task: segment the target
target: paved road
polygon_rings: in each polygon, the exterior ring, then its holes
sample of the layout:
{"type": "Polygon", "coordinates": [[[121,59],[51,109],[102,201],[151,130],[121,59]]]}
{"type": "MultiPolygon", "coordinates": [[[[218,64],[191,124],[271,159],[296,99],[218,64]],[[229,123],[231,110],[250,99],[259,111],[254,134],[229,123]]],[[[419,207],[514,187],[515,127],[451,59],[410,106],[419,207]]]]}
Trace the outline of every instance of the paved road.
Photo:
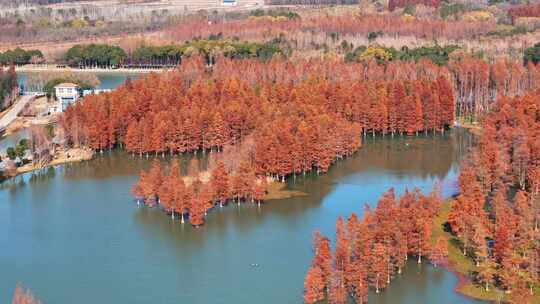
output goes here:
{"type": "Polygon", "coordinates": [[[8,111],[5,115],[0,118],[0,130],[5,128],[12,122],[17,118],[17,116],[22,110],[25,106],[27,104],[35,97],[33,96],[21,96],[16,102],[8,111]]]}

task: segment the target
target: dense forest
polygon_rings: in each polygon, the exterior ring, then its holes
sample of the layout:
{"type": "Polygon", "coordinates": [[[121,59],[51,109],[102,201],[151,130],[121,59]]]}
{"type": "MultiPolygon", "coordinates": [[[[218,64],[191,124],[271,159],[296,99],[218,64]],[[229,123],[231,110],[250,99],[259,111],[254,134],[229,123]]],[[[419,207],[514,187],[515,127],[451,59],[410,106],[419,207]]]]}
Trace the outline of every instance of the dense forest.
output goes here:
{"type": "Polygon", "coordinates": [[[134,153],[180,153],[201,150],[219,149],[228,144],[236,145],[252,139],[252,160],[257,172],[276,175],[280,177],[313,169],[324,173],[336,159],[349,155],[358,149],[360,134],[416,134],[422,131],[442,131],[454,122],[454,99],[451,84],[445,77],[435,75],[431,78],[385,80],[374,74],[358,74],[352,79],[338,73],[333,76],[329,64],[325,74],[314,72],[302,74],[282,73],[300,67],[282,60],[256,65],[256,61],[233,61],[222,59],[210,74],[200,60],[194,60],[177,71],[162,76],[152,75],[145,79],[131,82],[111,93],[88,97],[68,110],[62,123],[69,141],[74,145],[86,145],[97,150],[120,146],[134,153]],[[260,74],[253,68],[262,68],[260,74]],[[275,76],[288,77],[280,80],[275,76]]]}
{"type": "Polygon", "coordinates": [[[459,183],[460,194],[452,205],[449,221],[453,232],[460,241],[463,254],[474,260],[478,270],[474,279],[487,290],[493,286],[511,293],[516,297],[515,303],[526,303],[534,294],[533,287],[539,283],[540,269],[539,245],[540,241],[539,225],[540,217],[540,111],[540,92],[534,92],[523,97],[515,98],[500,98],[496,106],[484,120],[482,135],[470,159],[470,163],[461,173],[459,183]]]}
{"type": "Polygon", "coordinates": [[[510,8],[508,11],[509,17],[510,15],[513,19],[521,17],[540,17],[540,4],[531,4],[529,5],[523,5],[515,7],[510,8]]]}
{"type": "Polygon", "coordinates": [[[280,49],[282,42],[279,38],[263,43],[247,42],[243,42],[231,40],[223,40],[221,36],[210,36],[209,39],[196,39],[180,45],[148,46],[141,46],[129,53],[120,47],[106,44],[99,44],[77,45],[70,48],[64,55],[64,59],[70,66],[83,68],[94,67],[116,68],[121,67],[133,68],[134,67],[152,67],[156,68],[165,67],[176,67],[181,61],[182,57],[199,56],[203,56],[206,60],[208,64],[214,64],[217,57],[221,56],[238,59],[247,58],[271,59],[275,56],[286,56],[288,51],[280,49]]]}
{"type": "MultiPolygon", "coordinates": [[[[490,64],[482,60],[468,57],[449,61],[449,65],[441,67],[426,61],[412,62],[390,62],[385,65],[380,65],[373,61],[357,63],[318,59],[290,61],[277,59],[266,62],[247,60],[232,60],[224,58],[218,60],[209,74],[205,61],[193,58],[184,62],[181,69],[170,73],[163,77],[153,76],[146,80],[131,83],[138,91],[125,87],[111,94],[98,97],[91,97],[79,107],[95,107],[88,104],[107,102],[122,94],[128,94],[129,99],[123,98],[125,104],[138,103],[134,110],[122,120],[121,127],[115,127],[119,133],[110,135],[99,140],[82,131],[82,126],[71,128],[84,137],[75,136],[74,143],[85,142],[97,150],[121,143],[127,144],[124,137],[127,133],[127,124],[132,122],[131,133],[135,134],[135,123],[130,120],[135,117],[138,124],[152,124],[141,114],[151,110],[150,102],[166,108],[181,100],[191,103],[191,98],[179,98],[183,92],[199,90],[220,91],[219,87],[214,83],[228,79],[238,79],[234,83],[238,85],[241,92],[255,95],[259,103],[266,99],[263,88],[270,89],[269,82],[276,82],[289,86],[298,87],[300,82],[309,83],[306,79],[313,75],[320,76],[313,81],[329,84],[327,88],[343,92],[354,90],[344,95],[354,100],[343,100],[344,104],[366,105],[357,101],[364,100],[365,90],[360,90],[360,94],[355,93],[359,88],[338,84],[355,82],[359,85],[380,85],[388,80],[407,81],[406,87],[412,87],[413,82],[427,77],[430,81],[434,81],[440,76],[449,80],[456,98],[456,113],[458,117],[476,117],[490,109],[495,99],[501,96],[517,96],[538,88],[540,77],[538,68],[531,64],[524,66],[518,63],[503,60],[490,64]],[[192,85],[205,79],[213,80],[208,87],[192,85]],[[169,101],[158,100],[161,94],[168,94],[169,101]],[[156,91],[162,87],[174,87],[179,89],[156,91]]],[[[367,108],[360,107],[356,109],[335,109],[331,111],[354,111],[353,121],[364,125],[364,132],[408,132],[400,120],[401,125],[397,125],[393,119],[380,121],[383,125],[376,127],[371,126],[369,115],[374,115],[373,110],[367,116],[359,117],[362,113],[367,113],[367,108]]],[[[162,144],[157,150],[176,151],[180,152],[194,150],[199,144],[182,145],[177,149],[169,144],[169,149],[162,144]]],[[[131,150],[140,153],[155,151],[146,144],[127,147],[131,150]]],[[[238,99],[233,103],[225,102],[226,98],[217,104],[224,103],[226,109],[243,103],[238,99]]],[[[245,124],[249,125],[261,115],[252,114],[245,124]]],[[[78,110],[79,115],[89,116],[92,110],[78,110]]],[[[387,114],[393,112],[392,106],[385,101],[387,114]]],[[[205,118],[203,130],[209,130],[207,123],[211,118],[205,118]]],[[[204,138],[204,145],[208,149],[211,138],[204,138]]],[[[258,106],[252,113],[260,113],[264,109],[258,106]]],[[[433,128],[432,122],[424,121],[428,129],[433,128]]],[[[428,111],[422,104],[423,115],[427,115],[428,111]]],[[[220,119],[235,119],[222,114],[220,119]]],[[[319,91],[326,88],[320,86],[312,92],[319,91]]],[[[67,117],[70,121],[73,115],[68,113],[67,117]]],[[[446,120],[445,123],[452,125],[453,121],[446,120]]],[[[194,143],[203,141],[198,137],[194,143]]],[[[407,91],[407,95],[418,90],[407,91]]],[[[190,120],[190,124],[199,123],[190,120]]],[[[104,112],[107,116],[112,113],[104,112]]],[[[114,104],[121,103],[115,100],[114,104]]]]}
{"type": "Polygon", "coordinates": [[[322,14],[305,16],[301,18],[283,19],[256,18],[232,20],[225,22],[219,20],[209,24],[206,18],[194,18],[178,25],[172,25],[165,30],[170,37],[179,41],[189,40],[198,37],[206,37],[221,33],[225,38],[256,39],[275,37],[282,33],[289,39],[298,42],[297,48],[307,47],[301,43],[312,44],[308,41],[320,41],[320,37],[326,37],[329,43],[334,40],[365,38],[370,32],[381,31],[388,37],[406,37],[410,36],[428,39],[464,39],[482,35],[496,29],[496,24],[493,20],[477,21],[462,20],[458,22],[449,20],[414,18],[413,21],[396,14],[362,14],[349,12],[341,14],[322,14]]]}
{"type": "MultiPolygon", "coordinates": [[[[540,210],[539,204],[540,182],[540,133],[539,91],[519,98],[500,98],[496,106],[484,119],[482,135],[459,179],[459,194],[451,206],[448,223],[464,255],[474,261],[476,269],[471,275],[475,283],[481,285],[487,291],[494,288],[504,291],[508,295],[507,300],[512,303],[527,303],[537,295],[534,290],[540,280],[539,232],[540,210]]],[[[316,232],[314,247],[315,256],[306,276],[304,297],[305,303],[314,303],[325,298],[331,303],[346,303],[347,295],[354,297],[357,303],[367,303],[367,292],[370,287],[377,292],[388,285],[396,273],[400,273],[407,256],[415,256],[421,261],[422,256],[429,257],[434,265],[442,264],[448,251],[448,238],[432,239],[433,218],[437,215],[440,203],[435,193],[428,199],[417,192],[406,192],[398,201],[391,190],[382,196],[374,213],[367,208],[365,217],[359,222],[353,213],[346,225],[340,217],[337,224],[335,254],[330,251],[329,240],[316,232]]]]}
{"type": "Polygon", "coordinates": [[[327,298],[329,303],[346,303],[350,296],[358,303],[368,303],[368,288],[373,288],[377,294],[389,285],[394,278],[401,273],[408,258],[413,255],[420,264],[423,257],[428,257],[434,264],[441,264],[447,254],[447,239],[438,239],[435,246],[431,246],[433,219],[437,215],[441,202],[437,188],[428,196],[423,195],[419,190],[407,191],[397,199],[393,189],[391,189],[380,197],[375,210],[365,207],[364,216],[361,220],[353,213],[346,222],[341,217],[337,219],[335,252],[332,252],[329,239],[321,235],[317,230],[314,234],[314,248],[315,255],[306,276],[304,286],[304,303],[312,304],[327,298]]]}

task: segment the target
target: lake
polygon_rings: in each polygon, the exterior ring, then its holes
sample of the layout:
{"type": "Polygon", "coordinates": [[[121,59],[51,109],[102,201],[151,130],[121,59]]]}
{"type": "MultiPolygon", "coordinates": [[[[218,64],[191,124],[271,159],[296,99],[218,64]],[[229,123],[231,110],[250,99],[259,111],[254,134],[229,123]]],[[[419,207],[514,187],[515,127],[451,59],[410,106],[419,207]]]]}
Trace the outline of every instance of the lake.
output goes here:
{"type": "Polygon", "coordinates": [[[15,147],[20,140],[23,139],[28,139],[29,137],[29,133],[27,129],[23,129],[8,135],[0,139],[0,154],[5,153],[6,149],[10,147],[15,147]]]}
{"type": "MultiPolygon", "coordinates": [[[[327,236],[334,238],[336,218],[354,212],[361,217],[364,204],[374,205],[379,196],[391,186],[399,193],[416,187],[429,192],[435,182],[441,182],[445,198],[455,194],[460,161],[473,142],[473,137],[462,129],[443,134],[415,137],[367,138],[361,150],[353,156],[334,165],[327,174],[318,177],[311,175],[287,180],[288,188],[307,192],[307,196],[266,202],[260,208],[250,204],[238,207],[234,204],[210,213],[204,226],[198,229],[171,218],[156,208],[137,207],[130,194],[130,188],[136,182],[140,168],[147,168],[152,161],[129,156],[121,151],[106,153],[91,161],[50,168],[38,174],[25,174],[0,185],[0,270],[0,303],[8,303],[17,282],[22,282],[47,304],[89,303],[302,303],[303,280],[313,254],[311,248],[313,230],[319,229],[327,236]],[[260,267],[250,267],[255,262],[260,267]]],[[[453,292],[458,279],[453,273],[429,265],[410,262],[402,275],[395,279],[389,288],[376,295],[372,291],[369,302],[389,304],[438,303],[478,303],[453,292]]]]}
{"type": "MultiPolygon", "coordinates": [[[[128,78],[135,79],[139,78],[144,74],[138,73],[107,73],[91,72],[87,72],[89,73],[95,74],[101,83],[95,89],[114,89],[123,84],[128,78]]],[[[28,73],[24,72],[17,73],[19,86],[25,86],[27,81],[28,73]]]]}

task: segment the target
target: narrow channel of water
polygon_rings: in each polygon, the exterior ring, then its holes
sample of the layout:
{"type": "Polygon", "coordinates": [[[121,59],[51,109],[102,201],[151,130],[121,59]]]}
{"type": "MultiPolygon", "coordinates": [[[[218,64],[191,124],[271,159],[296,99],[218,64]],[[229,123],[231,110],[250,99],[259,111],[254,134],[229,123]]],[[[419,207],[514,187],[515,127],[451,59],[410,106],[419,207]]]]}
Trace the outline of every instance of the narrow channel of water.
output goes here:
{"type": "MultiPolygon", "coordinates": [[[[148,167],[150,162],[145,159],[133,158],[121,152],[106,153],[93,161],[61,166],[36,174],[26,174],[0,185],[0,271],[0,302],[8,303],[16,282],[23,282],[47,303],[62,304],[81,303],[301,303],[304,276],[311,259],[312,232],[317,228],[330,237],[335,234],[335,223],[338,216],[347,216],[352,212],[362,215],[364,203],[374,204],[382,192],[394,186],[399,194],[407,187],[429,191],[435,182],[442,182],[445,197],[455,193],[460,161],[474,139],[461,129],[443,135],[400,138],[368,138],[358,153],[332,167],[328,174],[317,177],[312,175],[287,181],[290,188],[307,192],[307,196],[267,202],[260,208],[251,205],[231,206],[211,212],[204,227],[196,229],[172,220],[157,209],[138,208],[133,203],[129,191],[140,169],[148,167]]],[[[387,289],[378,295],[370,294],[370,303],[443,303],[477,303],[454,293],[457,276],[449,272],[423,264],[410,263],[403,274],[387,289]]]]}

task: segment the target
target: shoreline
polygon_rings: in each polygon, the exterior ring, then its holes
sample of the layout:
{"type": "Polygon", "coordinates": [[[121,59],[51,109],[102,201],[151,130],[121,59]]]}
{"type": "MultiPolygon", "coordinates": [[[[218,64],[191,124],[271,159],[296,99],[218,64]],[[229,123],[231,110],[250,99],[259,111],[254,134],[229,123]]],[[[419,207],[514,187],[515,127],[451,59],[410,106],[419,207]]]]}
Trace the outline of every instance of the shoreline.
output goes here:
{"type": "Polygon", "coordinates": [[[301,191],[286,189],[288,184],[277,181],[272,181],[274,182],[269,183],[267,187],[267,193],[264,197],[263,201],[277,200],[290,198],[295,197],[303,196],[307,196],[308,194],[301,191]]]}
{"type": "MultiPolygon", "coordinates": [[[[506,294],[503,290],[498,289],[494,286],[490,286],[490,290],[486,291],[483,286],[479,286],[472,281],[470,277],[471,272],[476,271],[476,267],[474,263],[468,256],[464,256],[461,249],[457,246],[457,240],[454,235],[444,230],[444,225],[448,220],[448,215],[454,198],[450,198],[442,203],[439,215],[435,218],[433,230],[432,243],[440,236],[444,236],[448,238],[448,255],[447,260],[443,267],[457,276],[458,281],[454,288],[454,291],[468,298],[487,302],[508,301],[506,294]]],[[[540,304],[540,299],[531,302],[531,304],[540,304]]]]}
{"type": "MultiPolygon", "coordinates": [[[[67,150],[58,152],[51,161],[44,165],[40,166],[36,164],[30,163],[17,168],[10,174],[6,175],[6,180],[13,178],[19,175],[47,168],[53,166],[86,161],[94,159],[96,152],[88,148],[72,148],[67,150]]],[[[263,201],[277,200],[303,196],[307,196],[307,193],[300,191],[287,189],[287,184],[277,181],[272,181],[268,183],[267,192],[264,197],[263,201]]],[[[189,182],[189,180],[185,182],[189,182]]]]}
{"type": "Polygon", "coordinates": [[[19,175],[59,165],[65,164],[85,161],[93,159],[95,154],[93,150],[86,148],[72,148],[67,150],[59,152],[55,154],[53,159],[44,165],[40,165],[31,163],[24,165],[15,169],[10,172],[6,172],[5,179],[4,181],[17,177],[19,175]]]}
{"type": "Polygon", "coordinates": [[[467,129],[467,130],[475,135],[481,135],[482,131],[482,129],[481,125],[477,122],[466,122],[461,119],[458,119],[458,120],[454,122],[454,127],[457,127],[467,129]]]}
{"type": "Polygon", "coordinates": [[[7,137],[16,133],[24,131],[28,131],[32,126],[43,126],[52,123],[57,123],[58,117],[53,114],[52,116],[37,119],[32,117],[19,117],[14,121],[6,128],[4,133],[0,135],[0,141],[3,140],[7,137]]]}

